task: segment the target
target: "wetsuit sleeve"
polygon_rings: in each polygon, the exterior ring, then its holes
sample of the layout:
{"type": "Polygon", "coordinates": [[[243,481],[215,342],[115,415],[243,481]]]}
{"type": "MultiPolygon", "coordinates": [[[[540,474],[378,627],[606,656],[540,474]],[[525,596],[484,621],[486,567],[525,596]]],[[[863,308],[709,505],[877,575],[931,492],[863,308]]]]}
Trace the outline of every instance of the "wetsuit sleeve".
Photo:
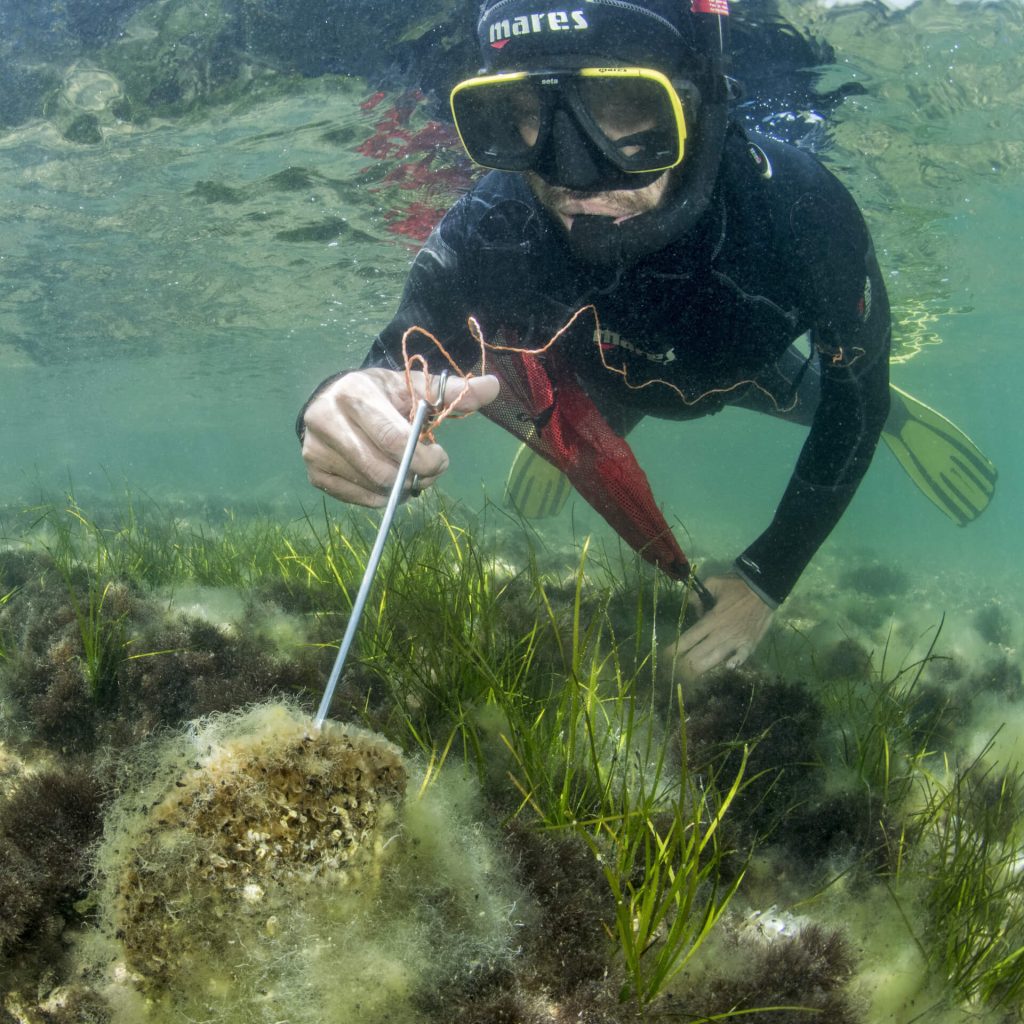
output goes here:
{"type": "Polygon", "coordinates": [[[790,480],[768,529],[735,561],[738,572],[771,603],[781,603],[845,511],[871,461],[889,410],[888,372],[891,334],[889,302],[867,230],[852,198],[834,180],[831,191],[803,200],[792,209],[807,287],[807,304],[813,311],[812,341],[818,352],[821,368],[821,395],[812,425],[790,480]]]}

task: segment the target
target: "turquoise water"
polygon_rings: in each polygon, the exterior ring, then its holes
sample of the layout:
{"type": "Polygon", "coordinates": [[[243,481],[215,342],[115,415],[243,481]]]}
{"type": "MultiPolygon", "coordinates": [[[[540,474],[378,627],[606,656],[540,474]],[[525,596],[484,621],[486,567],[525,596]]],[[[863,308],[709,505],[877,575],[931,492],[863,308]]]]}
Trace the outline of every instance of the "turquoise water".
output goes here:
{"type": "MultiPolygon", "coordinates": [[[[0,526],[24,507],[72,491],[84,509],[142,494],[172,508],[257,510],[288,523],[321,501],[306,481],[293,430],[294,415],[311,388],[331,371],[356,364],[394,310],[425,214],[448,204],[468,171],[450,148],[437,150],[429,105],[413,97],[408,131],[419,139],[408,154],[376,159],[366,151],[402,92],[357,77],[305,78],[193,110],[134,123],[110,114],[123,86],[102,62],[51,54],[60,84],[47,112],[0,131],[0,425],[0,526]],[[75,111],[97,114],[102,138],[90,144],[66,141],[61,127],[75,111]],[[397,171],[429,158],[434,176],[416,190],[405,189],[397,171]]],[[[904,572],[913,583],[892,616],[902,653],[945,615],[944,651],[989,657],[971,626],[976,610],[995,601],[1006,612],[1010,639],[1000,653],[1021,666],[1023,464],[1019,409],[1024,370],[1021,256],[1024,244],[1024,8],[1019,4],[822,5],[808,1],[781,5],[785,18],[836,48],[836,63],[821,70],[825,85],[862,84],[832,115],[823,157],[862,202],[891,288],[898,338],[893,380],[958,423],[996,463],[1001,474],[993,503],[976,522],[958,529],[919,494],[888,452],[881,449],[853,504],[783,611],[782,628],[806,633],[832,614],[844,570],[878,562],[904,572]]],[[[803,440],[799,429],[734,410],[688,425],[646,422],[630,438],[686,551],[703,560],[732,559],[768,522],[803,440]]],[[[439,437],[453,458],[442,489],[471,512],[499,499],[516,444],[479,417],[443,425],[439,437]]],[[[604,529],[593,514],[579,502],[544,532],[558,542],[604,529]]],[[[1007,722],[1008,758],[1024,755],[1020,708],[1009,701],[984,723],[1007,722]]],[[[871,922],[850,920],[858,935],[871,933],[871,922]]],[[[911,1021],[910,1012],[876,1019],[911,1021]]]]}
{"type": "Polygon", "coordinates": [[[374,200],[351,181],[368,160],[321,141],[326,131],[342,129],[359,116],[360,85],[323,94],[313,83],[310,92],[242,112],[220,110],[198,120],[110,132],[100,147],[84,148],[63,142],[44,124],[31,125],[3,139],[4,222],[3,383],[8,455],[2,495],[8,501],[73,480],[76,489],[104,488],[103,477],[163,496],[210,496],[236,501],[300,496],[302,475],[289,425],[310,384],[366,347],[380,321],[388,316],[409,254],[381,229],[373,239],[374,200]],[[276,234],[332,217],[348,221],[363,241],[281,242],[276,234]],[[304,187],[273,182],[273,176],[296,166],[321,175],[304,187]],[[235,190],[227,200],[197,192],[207,180],[235,190]]]}

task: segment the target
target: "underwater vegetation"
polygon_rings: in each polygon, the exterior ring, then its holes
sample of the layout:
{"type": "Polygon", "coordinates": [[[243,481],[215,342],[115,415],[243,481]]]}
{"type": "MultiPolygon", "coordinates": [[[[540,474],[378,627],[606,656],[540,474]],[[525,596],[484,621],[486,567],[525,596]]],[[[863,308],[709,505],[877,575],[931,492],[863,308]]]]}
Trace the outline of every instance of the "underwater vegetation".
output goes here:
{"type": "MultiPolygon", "coordinates": [[[[700,697],[688,700],[687,737],[690,759],[697,764],[717,764],[719,771],[734,772],[745,752],[748,783],[738,797],[737,818],[747,830],[746,842],[766,840],[782,841],[781,833],[791,827],[795,815],[821,794],[825,780],[820,768],[820,737],[825,715],[820,699],[803,684],[779,679],[766,679],[741,671],[724,669],[702,683],[700,697]]],[[[792,844],[798,847],[805,840],[802,836],[792,844]]]]}
{"type": "Polygon", "coordinates": [[[921,898],[928,912],[919,938],[935,965],[968,1003],[1010,1008],[1019,1018],[1024,990],[1024,903],[1021,874],[1024,857],[1024,833],[1021,826],[1021,809],[1024,798],[1024,769],[1020,765],[1004,766],[983,760],[987,750],[965,765],[948,764],[942,774],[927,779],[923,804],[910,821],[919,834],[908,870],[920,872],[922,883],[921,898]]]}
{"type": "MultiPolygon", "coordinates": [[[[856,959],[853,949],[840,931],[805,922],[789,932],[771,936],[749,926],[730,938],[730,944],[718,951],[732,967],[708,978],[703,989],[697,983],[677,1004],[678,1017],[685,1019],[687,1007],[726,1006],[725,1017],[750,1015],[762,1024],[794,1024],[808,1020],[840,1024],[852,1024],[863,1019],[862,1009],[847,984],[854,974],[856,959]]],[[[706,1015],[695,1019],[711,1019],[706,1015]]]]}
{"type": "Polygon", "coordinates": [[[86,850],[99,835],[104,797],[97,779],[82,767],[68,765],[59,770],[44,770],[26,779],[0,806],[0,917],[0,956],[16,955],[17,944],[28,936],[45,944],[57,939],[67,920],[76,920],[80,916],[74,905],[85,893],[88,860],[86,850]]]}
{"type": "MultiPolygon", "coordinates": [[[[1024,998],[1023,772],[1002,757],[998,737],[972,750],[961,742],[974,693],[1020,698],[1009,623],[988,608],[971,625],[994,656],[979,670],[943,655],[939,622],[903,651],[890,633],[856,632],[788,665],[779,646],[757,666],[685,681],[660,651],[691,612],[687,595],[632,560],[582,541],[575,552],[537,551],[519,525],[502,514],[471,520],[438,498],[404,509],[390,539],[328,722],[318,734],[310,722],[374,538],[373,515],[311,513],[285,524],[254,515],[173,512],[128,499],[91,514],[68,500],[4,516],[0,574],[0,1020],[314,1021],[343,1011],[352,1022],[516,1022],[750,1019],[833,1024],[872,1020],[860,973],[874,953],[848,923],[864,900],[891,906],[901,943],[921,958],[917,987],[934,1012],[990,1013],[993,1023],[1019,1019],[1024,998]]],[[[870,586],[884,603],[903,582],[870,574],[870,586]]],[[[872,600],[860,576],[850,586],[860,604],[872,600]]]]}

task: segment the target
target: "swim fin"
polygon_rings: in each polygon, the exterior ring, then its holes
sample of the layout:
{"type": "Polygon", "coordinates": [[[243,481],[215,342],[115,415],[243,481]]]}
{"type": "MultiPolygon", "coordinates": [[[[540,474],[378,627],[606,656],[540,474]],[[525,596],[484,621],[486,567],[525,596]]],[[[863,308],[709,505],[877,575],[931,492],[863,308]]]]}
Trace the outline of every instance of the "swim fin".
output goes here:
{"type": "Polygon", "coordinates": [[[558,514],[564,506],[572,490],[572,485],[563,473],[525,444],[521,444],[513,461],[506,484],[505,501],[526,519],[539,519],[552,517],[558,514]]]}
{"type": "Polygon", "coordinates": [[[890,385],[891,409],[882,434],[882,438],[915,484],[933,503],[958,525],[963,526],[979,516],[987,506],[993,495],[998,474],[995,466],[959,428],[933,409],[894,385],[890,385]]]}

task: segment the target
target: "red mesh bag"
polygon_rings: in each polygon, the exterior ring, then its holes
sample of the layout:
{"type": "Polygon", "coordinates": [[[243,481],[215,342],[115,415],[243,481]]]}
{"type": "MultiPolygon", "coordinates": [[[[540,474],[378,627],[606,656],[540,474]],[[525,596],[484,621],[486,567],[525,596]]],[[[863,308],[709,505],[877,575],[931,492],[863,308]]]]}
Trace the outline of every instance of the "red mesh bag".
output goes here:
{"type": "Polygon", "coordinates": [[[677,580],[692,580],[691,566],[656,504],[647,478],[627,442],[616,434],[579,384],[571,370],[561,365],[556,349],[548,349],[543,355],[488,346],[487,371],[498,377],[502,388],[498,398],[481,411],[563,472],[575,488],[639,555],[677,580]]]}

